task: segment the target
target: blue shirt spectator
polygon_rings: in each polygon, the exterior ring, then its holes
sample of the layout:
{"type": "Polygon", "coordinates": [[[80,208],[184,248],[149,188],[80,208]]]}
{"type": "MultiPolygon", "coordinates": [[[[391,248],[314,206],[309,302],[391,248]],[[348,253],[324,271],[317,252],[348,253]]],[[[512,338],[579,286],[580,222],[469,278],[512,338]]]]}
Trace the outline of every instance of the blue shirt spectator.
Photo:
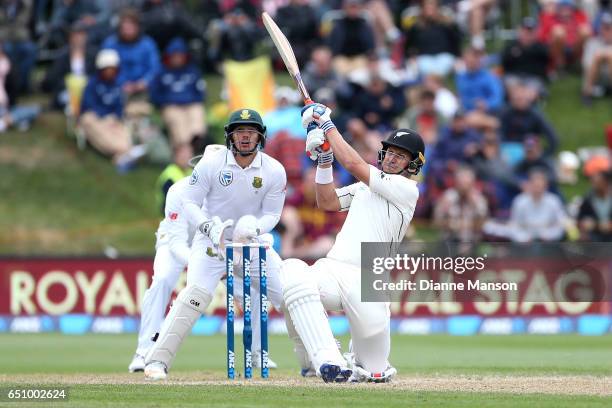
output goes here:
{"type": "Polygon", "coordinates": [[[101,118],[108,115],[115,115],[122,118],[124,106],[124,97],[117,78],[112,75],[103,74],[103,71],[111,68],[100,68],[98,74],[91,77],[90,78],[83,94],[81,105],[81,114],[88,112],[92,112],[101,118]]]}
{"type": "Polygon", "coordinates": [[[503,86],[500,79],[482,66],[480,52],[473,49],[468,49],[464,55],[464,61],[466,65],[466,71],[461,73],[457,74],[456,79],[457,90],[464,109],[470,111],[477,109],[490,113],[498,111],[502,106],[504,98],[503,86]]]}
{"type": "Polygon", "coordinates": [[[179,66],[173,66],[170,64],[164,64],[150,85],[150,94],[151,100],[156,106],[161,107],[168,105],[183,105],[203,102],[205,97],[205,84],[201,72],[197,66],[188,60],[188,49],[185,41],[181,38],[175,38],[168,45],[164,51],[166,59],[175,54],[183,54],[185,58],[184,64],[179,66]]]}
{"type": "Polygon", "coordinates": [[[152,39],[148,36],[141,33],[138,14],[128,9],[122,14],[118,29],[118,33],[107,38],[104,42],[102,48],[107,49],[113,49],[118,52],[120,59],[119,75],[118,80],[123,85],[129,83],[135,83],[144,84],[136,91],[145,90],[143,88],[149,85],[160,69],[160,57],[157,47],[152,39]]]}

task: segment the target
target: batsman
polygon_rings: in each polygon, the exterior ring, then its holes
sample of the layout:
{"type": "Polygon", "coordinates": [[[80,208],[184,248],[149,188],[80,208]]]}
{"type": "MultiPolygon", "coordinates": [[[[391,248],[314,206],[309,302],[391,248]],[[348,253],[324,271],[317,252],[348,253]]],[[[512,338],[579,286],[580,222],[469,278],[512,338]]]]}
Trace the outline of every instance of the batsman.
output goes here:
{"type": "Polygon", "coordinates": [[[309,104],[302,110],[302,125],[307,128],[306,153],[319,162],[315,173],[317,207],[330,211],[348,211],[347,217],[329,253],[311,266],[298,259],[288,259],[283,262],[281,277],[285,304],[298,336],[291,336],[297,349],[305,349],[313,367],[325,382],[387,382],[397,373],[388,360],[390,349],[390,312],[388,303],[365,303],[361,301],[360,255],[362,242],[387,242],[392,252],[402,240],[413,216],[419,193],[416,181],[411,178],[418,174],[425,161],[424,144],[420,135],[410,129],[399,129],[393,132],[383,141],[378,160],[379,169],[366,163],[353,148],[346,143],[330,118],[331,110],[322,104],[309,104]],[[350,324],[351,343],[350,358],[346,360],[340,353],[328,322],[326,311],[344,311],[350,324]],[[340,188],[335,188],[332,167],[333,157],[360,182],[340,188]],[[331,148],[325,150],[328,141],[331,148]]]}
{"type": "MultiPolygon", "coordinates": [[[[286,172],[279,162],[262,152],[266,139],[266,128],[258,112],[251,109],[242,109],[232,113],[225,129],[226,146],[199,161],[183,191],[183,208],[191,224],[198,226],[188,263],[187,285],[178,295],[162,326],[159,336],[145,358],[145,377],[152,380],[165,379],[180,346],[196,322],[211,302],[215,289],[225,272],[223,245],[233,241],[243,243],[263,240],[279,221],[285,198],[286,182],[286,172]]],[[[266,252],[268,269],[268,295],[273,305],[278,309],[282,303],[282,293],[279,277],[281,259],[271,246],[266,252]]],[[[254,291],[258,291],[258,257],[255,253],[251,259],[254,291]]],[[[260,361],[259,336],[253,335],[253,368],[260,361]]],[[[252,333],[258,333],[259,302],[252,302],[253,325],[252,333]]],[[[274,364],[268,360],[268,367],[273,368],[274,364]]]]}

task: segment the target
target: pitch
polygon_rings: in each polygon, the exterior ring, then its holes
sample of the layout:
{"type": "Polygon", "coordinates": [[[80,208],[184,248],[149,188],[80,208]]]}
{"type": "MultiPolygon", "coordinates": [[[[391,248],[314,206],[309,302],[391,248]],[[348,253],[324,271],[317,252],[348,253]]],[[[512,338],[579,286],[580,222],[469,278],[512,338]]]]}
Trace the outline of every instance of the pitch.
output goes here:
{"type": "MultiPolygon", "coordinates": [[[[103,335],[65,336],[56,334],[16,335],[0,335],[0,388],[5,389],[8,385],[63,384],[69,387],[69,401],[55,404],[62,407],[106,406],[123,407],[150,406],[178,407],[189,406],[255,406],[276,407],[299,406],[413,406],[565,406],[612,406],[612,348],[608,337],[554,336],[487,336],[465,337],[437,336],[393,336],[391,360],[398,370],[399,377],[391,384],[325,384],[317,378],[300,378],[289,340],[282,336],[270,336],[271,356],[282,368],[271,372],[271,379],[264,380],[256,378],[248,381],[240,378],[231,382],[225,379],[225,336],[189,337],[178,356],[168,382],[153,384],[145,381],[142,374],[128,374],[126,369],[135,340],[134,335],[103,335]]],[[[343,346],[347,346],[348,338],[342,338],[343,346]]]]}

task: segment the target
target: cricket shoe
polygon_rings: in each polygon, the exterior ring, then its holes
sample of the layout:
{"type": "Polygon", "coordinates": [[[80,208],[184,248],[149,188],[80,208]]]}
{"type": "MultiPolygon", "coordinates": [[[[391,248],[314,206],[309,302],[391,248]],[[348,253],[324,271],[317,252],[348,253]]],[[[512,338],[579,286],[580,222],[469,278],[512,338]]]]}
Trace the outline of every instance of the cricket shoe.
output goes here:
{"type": "Polygon", "coordinates": [[[332,364],[324,363],[319,369],[319,373],[324,382],[336,382],[340,383],[348,381],[352,374],[352,370],[347,368],[332,364]]]}
{"type": "MultiPolygon", "coordinates": [[[[257,368],[261,368],[261,359],[260,352],[255,350],[252,354],[252,366],[254,369],[257,368]]],[[[268,368],[271,369],[277,369],[278,367],[277,363],[275,363],[269,356],[268,358],[268,368]]]]}
{"type": "Polygon", "coordinates": [[[166,366],[163,362],[157,361],[153,361],[145,366],[144,371],[145,379],[154,381],[161,380],[166,380],[168,371],[166,366]]]}
{"type": "Polygon", "coordinates": [[[131,373],[139,372],[143,372],[145,367],[145,358],[144,356],[137,353],[135,353],[132,360],[128,367],[128,371],[131,373]]]}
{"type": "Polygon", "coordinates": [[[389,365],[383,372],[377,373],[373,373],[369,372],[359,365],[355,364],[353,367],[353,372],[350,378],[350,382],[362,382],[385,383],[390,382],[395,375],[397,374],[397,370],[393,367],[389,365]]]}

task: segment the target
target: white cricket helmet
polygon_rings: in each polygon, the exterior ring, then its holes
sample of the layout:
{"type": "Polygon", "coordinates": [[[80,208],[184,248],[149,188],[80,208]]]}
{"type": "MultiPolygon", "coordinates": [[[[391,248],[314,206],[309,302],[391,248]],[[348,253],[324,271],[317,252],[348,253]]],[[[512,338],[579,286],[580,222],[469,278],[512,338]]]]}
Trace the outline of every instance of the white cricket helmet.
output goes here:
{"type": "Polygon", "coordinates": [[[106,68],[113,67],[119,67],[119,55],[116,50],[112,49],[104,49],[99,51],[96,57],[96,68],[99,70],[106,68]]]}

